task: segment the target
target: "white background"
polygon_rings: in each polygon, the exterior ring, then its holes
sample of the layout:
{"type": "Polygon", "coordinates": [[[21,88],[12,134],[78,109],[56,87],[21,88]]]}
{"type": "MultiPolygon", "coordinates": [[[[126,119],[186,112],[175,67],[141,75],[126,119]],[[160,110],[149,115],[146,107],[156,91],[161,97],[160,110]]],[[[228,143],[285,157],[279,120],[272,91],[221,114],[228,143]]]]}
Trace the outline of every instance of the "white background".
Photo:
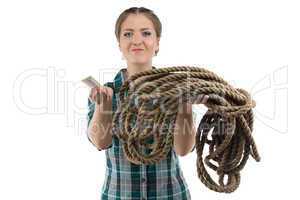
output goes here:
{"type": "Polygon", "coordinates": [[[89,75],[100,78],[101,82],[111,80],[117,71],[126,65],[121,57],[114,34],[114,25],[118,16],[123,10],[132,6],[144,6],[154,10],[164,24],[159,55],[152,61],[156,67],[182,65],[200,65],[220,75],[234,86],[248,90],[256,101],[254,137],[262,158],[261,163],[256,163],[251,157],[242,173],[241,184],[237,191],[231,194],[221,194],[208,190],[198,179],[196,171],[196,154],[192,153],[180,159],[181,166],[191,192],[192,198],[209,200],[218,199],[244,200],[257,199],[280,199],[298,196],[299,164],[299,130],[295,128],[299,121],[297,112],[299,112],[296,84],[299,84],[299,24],[300,12],[296,1],[269,1],[259,0],[243,1],[239,0],[217,1],[213,0],[205,1],[143,1],[49,0],[0,1],[0,54],[1,88],[0,189],[0,199],[7,200],[17,199],[46,200],[54,199],[91,200],[100,199],[100,189],[104,180],[105,164],[105,151],[99,152],[88,142],[85,133],[88,89],[79,81],[89,75]]]}

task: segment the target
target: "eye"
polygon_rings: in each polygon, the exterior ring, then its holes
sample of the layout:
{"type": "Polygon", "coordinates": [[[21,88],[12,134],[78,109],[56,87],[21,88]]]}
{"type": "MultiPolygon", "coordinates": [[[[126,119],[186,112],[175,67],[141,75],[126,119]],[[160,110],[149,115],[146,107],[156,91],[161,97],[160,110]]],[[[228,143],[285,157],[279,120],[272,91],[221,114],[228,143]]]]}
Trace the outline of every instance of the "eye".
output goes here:
{"type": "Polygon", "coordinates": [[[144,31],[143,34],[145,36],[150,36],[151,34],[151,32],[149,31],[144,31]]]}
{"type": "Polygon", "coordinates": [[[122,35],[126,37],[133,35],[132,34],[131,32],[127,32],[122,35]]]}

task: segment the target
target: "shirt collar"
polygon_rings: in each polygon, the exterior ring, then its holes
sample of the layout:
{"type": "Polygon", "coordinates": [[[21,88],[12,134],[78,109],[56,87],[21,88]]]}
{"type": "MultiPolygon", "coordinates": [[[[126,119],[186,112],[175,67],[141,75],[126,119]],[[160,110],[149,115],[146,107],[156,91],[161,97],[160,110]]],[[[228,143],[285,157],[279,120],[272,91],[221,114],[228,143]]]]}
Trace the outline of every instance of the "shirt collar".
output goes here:
{"type": "MultiPolygon", "coordinates": [[[[127,68],[123,68],[120,70],[119,71],[114,78],[114,83],[119,82],[124,83],[126,79],[127,75],[126,76],[127,70],[127,68]]],[[[152,66],[152,69],[156,69],[156,67],[152,66]]]]}

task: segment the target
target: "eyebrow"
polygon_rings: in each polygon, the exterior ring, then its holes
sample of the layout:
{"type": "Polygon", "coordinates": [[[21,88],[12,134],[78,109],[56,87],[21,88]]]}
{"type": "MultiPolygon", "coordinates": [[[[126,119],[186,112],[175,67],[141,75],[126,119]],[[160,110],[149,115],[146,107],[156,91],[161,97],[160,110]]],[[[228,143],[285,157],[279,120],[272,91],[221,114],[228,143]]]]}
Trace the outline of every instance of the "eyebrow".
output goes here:
{"type": "MultiPolygon", "coordinates": [[[[122,30],[124,31],[134,31],[134,29],[128,28],[126,29],[122,30]]],[[[146,30],[150,30],[150,28],[142,28],[140,29],[141,31],[146,30]]]]}

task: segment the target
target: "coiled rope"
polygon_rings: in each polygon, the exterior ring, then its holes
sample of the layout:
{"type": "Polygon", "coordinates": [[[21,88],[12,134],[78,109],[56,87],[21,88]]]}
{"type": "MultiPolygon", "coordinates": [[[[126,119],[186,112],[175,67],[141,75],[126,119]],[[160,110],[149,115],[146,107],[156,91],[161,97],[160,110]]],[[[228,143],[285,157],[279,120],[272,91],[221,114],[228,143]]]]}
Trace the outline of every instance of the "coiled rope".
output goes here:
{"type": "Polygon", "coordinates": [[[231,86],[225,81],[214,73],[206,69],[197,67],[180,66],[178,67],[173,67],[154,69],[138,73],[130,77],[122,86],[119,92],[120,104],[113,117],[112,133],[124,142],[123,149],[126,156],[129,161],[136,164],[153,164],[165,158],[168,153],[171,149],[173,144],[173,133],[177,114],[180,103],[187,102],[193,103],[199,95],[208,95],[209,97],[205,105],[208,109],[203,117],[197,130],[196,139],[197,165],[198,177],[208,188],[217,192],[221,192],[230,193],[237,189],[240,183],[240,172],[245,165],[250,155],[258,162],[260,159],[252,134],[253,128],[253,114],[252,109],[255,105],[248,92],[242,89],[236,89],[231,86]],[[216,172],[219,178],[218,184],[209,174],[205,165],[216,172]],[[209,155],[204,156],[204,149],[206,143],[208,146],[209,155]]]}

